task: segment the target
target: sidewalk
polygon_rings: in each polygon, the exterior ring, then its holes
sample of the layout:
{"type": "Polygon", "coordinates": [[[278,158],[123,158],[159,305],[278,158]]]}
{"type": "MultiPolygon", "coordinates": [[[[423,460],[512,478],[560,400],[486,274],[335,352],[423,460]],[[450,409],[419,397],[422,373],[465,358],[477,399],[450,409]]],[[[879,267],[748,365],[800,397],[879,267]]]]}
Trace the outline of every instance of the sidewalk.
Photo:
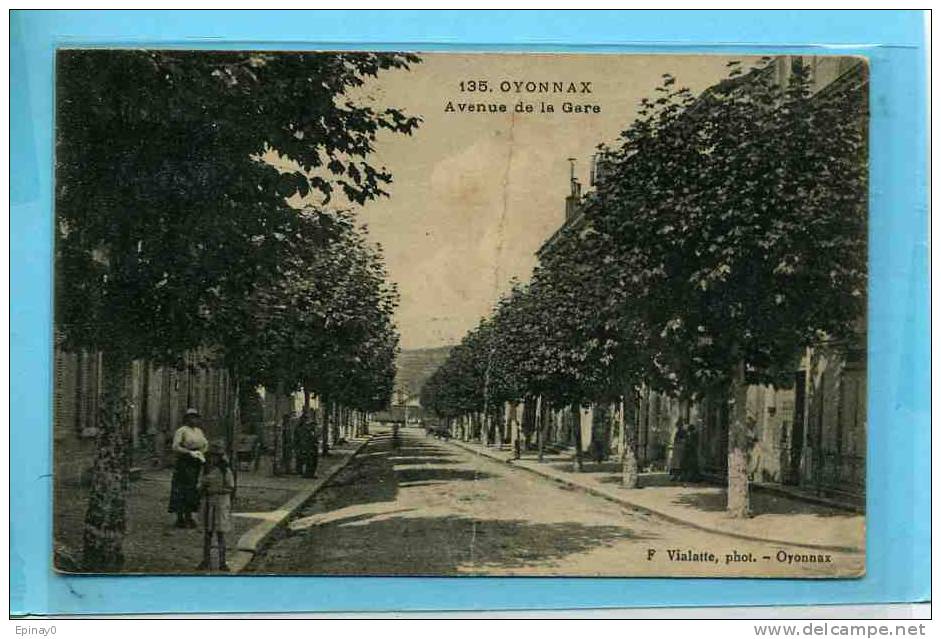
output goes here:
{"type": "Polygon", "coordinates": [[[290,483],[294,492],[289,499],[273,510],[255,512],[245,509],[233,513],[234,517],[258,522],[239,537],[229,563],[232,573],[240,572],[250,563],[254,556],[275,530],[286,523],[295,512],[315,494],[335,477],[369,441],[370,436],[354,438],[342,445],[331,449],[329,456],[320,458],[317,469],[316,477],[312,480],[296,476],[282,477],[272,477],[269,472],[263,479],[268,482],[281,481],[286,484],[290,483]]]}
{"type": "Polygon", "coordinates": [[[725,488],[711,484],[671,482],[666,473],[652,473],[640,475],[640,489],[626,489],[621,486],[620,464],[616,462],[597,463],[586,459],[582,473],[574,472],[570,453],[546,455],[544,463],[539,463],[534,453],[527,453],[521,460],[512,460],[512,451],[451,439],[451,443],[468,451],[527,470],[566,485],[661,517],[670,521],[707,531],[749,540],[843,552],[865,553],[865,515],[812,503],[782,494],[752,490],[751,499],[754,516],[747,519],[730,519],[725,512],[725,488]]]}
{"type": "MultiPolygon", "coordinates": [[[[259,471],[239,470],[237,493],[233,501],[233,531],[227,534],[228,555],[227,561],[233,573],[241,571],[251,560],[258,549],[279,526],[339,472],[368,441],[367,437],[355,439],[331,449],[328,457],[320,459],[315,479],[307,479],[294,475],[274,477],[270,472],[270,457],[264,457],[259,471]]],[[[172,469],[143,470],[140,479],[131,483],[128,498],[127,515],[128,527],[125,538],[125,572],[163,573],[167,574],[192,573],[202,557],[202,531],[198,529],[178,529],[173,526],[173,515],[166,513],[172,469]]],[[[55,520],[55,541],[73,554],[81,548],[83,521],[89,488],[70,482],[61,482],[55,485],[57,516],[55,520]]]]}

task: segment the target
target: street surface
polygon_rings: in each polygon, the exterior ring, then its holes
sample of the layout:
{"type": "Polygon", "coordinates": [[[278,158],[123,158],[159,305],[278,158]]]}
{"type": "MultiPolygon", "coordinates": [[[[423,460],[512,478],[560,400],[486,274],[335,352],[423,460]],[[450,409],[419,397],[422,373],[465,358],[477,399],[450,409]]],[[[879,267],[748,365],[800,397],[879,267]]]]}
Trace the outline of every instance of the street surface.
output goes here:
{"type": "Polygon", "coordinates": [[[444,575],[467,574],[507,575],[650,576],[681,575],[693,576],[816,577],[862,571],[865,556],[749,541],[710,533],[655,517],[553,482],[520,469],[473,454],[408,427],[400,432],[397,446],[389,432],[381,430],[342,473],[299,512],[286,531],[252,562],[247,572],[276,573],[402,575],[444,575]]]}

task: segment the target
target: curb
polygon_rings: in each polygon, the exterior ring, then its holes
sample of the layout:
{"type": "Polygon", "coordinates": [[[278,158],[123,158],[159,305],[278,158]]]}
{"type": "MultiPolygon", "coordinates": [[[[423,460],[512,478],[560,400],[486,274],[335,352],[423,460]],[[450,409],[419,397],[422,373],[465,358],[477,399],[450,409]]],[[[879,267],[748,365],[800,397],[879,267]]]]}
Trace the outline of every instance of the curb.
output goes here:
{"type": "Polygon", "coordinates": [[[275,531],[286,523],[288,519],[319,491],[328,485],[333,478],[348,465],[361,450],[372,440],[373,436],[369,434],[341,461],[325,475],[315,482],[309,487],[298,492],[276,510],[272,511],[273,517],[265,520],[243,533],[236,543],[229,561],[231,573],[239,573],[253,560],[260,547],[275,531]]]}
{"type": "Polygon", "coordinates": [[[604,489],[585,485],[545,471],[541,469],[515,463],[512,458],[505,459],[488,450],[480,450],[457,440],[449,440],[449,442],[465,451],[523,470],[567,486],[652,515],[673,523],[712,533],[745,540],[766,543],[853,554],[864,554],[865,550],[857,547],[804,543],[740,533],[698,523],[631,501],[623,496],[604,489]]]}

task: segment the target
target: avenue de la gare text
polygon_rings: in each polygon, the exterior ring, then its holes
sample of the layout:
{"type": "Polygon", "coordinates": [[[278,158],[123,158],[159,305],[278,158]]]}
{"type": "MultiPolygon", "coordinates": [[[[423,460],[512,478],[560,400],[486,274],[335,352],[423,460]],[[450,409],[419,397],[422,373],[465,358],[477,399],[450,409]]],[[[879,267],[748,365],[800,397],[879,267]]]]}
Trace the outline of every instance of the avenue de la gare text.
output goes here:
{"type": "Polygon", "coordinates": [[[542,101],[535,103],[520,101],[512,105],[508,105],[504,103],[486,102],[457,102],[449,100],[445,106],[444,111],[450,113],[505,113],[548,114],[559,112],[566,114],[599,114],[603,111],[601,105],[589,103],[563,102],[559,105],[542,101]]]}

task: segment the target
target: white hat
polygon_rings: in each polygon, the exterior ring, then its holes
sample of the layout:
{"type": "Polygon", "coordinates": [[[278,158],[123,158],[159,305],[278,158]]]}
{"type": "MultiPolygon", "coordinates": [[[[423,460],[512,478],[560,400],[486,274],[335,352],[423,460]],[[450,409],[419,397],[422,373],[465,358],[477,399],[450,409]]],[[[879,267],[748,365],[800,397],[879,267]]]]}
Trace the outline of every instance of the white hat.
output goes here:
{"type": "Polygon", "coordinates": [[[191,407],[187,408],[185,412],[185,416],[199,416],[199,412],[195,408],[191,407]]]}

